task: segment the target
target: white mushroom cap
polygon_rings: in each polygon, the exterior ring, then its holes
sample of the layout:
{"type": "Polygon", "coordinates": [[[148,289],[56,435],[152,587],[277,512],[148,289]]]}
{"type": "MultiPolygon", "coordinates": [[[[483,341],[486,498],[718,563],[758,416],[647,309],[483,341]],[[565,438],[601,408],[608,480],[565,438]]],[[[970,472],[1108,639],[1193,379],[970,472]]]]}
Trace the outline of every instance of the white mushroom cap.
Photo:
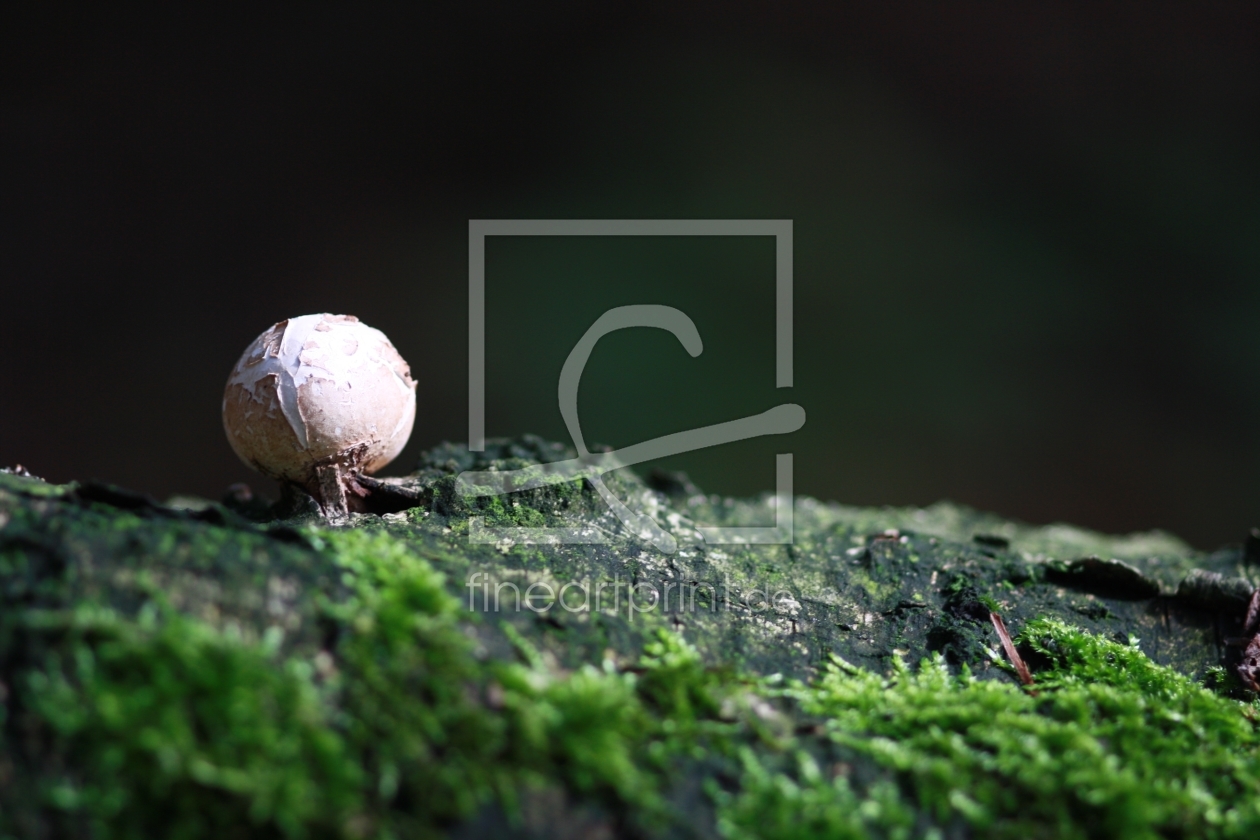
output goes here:
{"type": "Polygon", "coordinates": [[[263,333],[246,349],[228,380],[223,401],[223,422],[231,447],[244,462],[265,475],[313,488],[316,484],[316,467],[337,464],[352,473],[374,472],[395,458],[408,440],[416,416],[415,385],[408,366],[384,334],[347,315],[313,314],[281,321],[263,333]]]}

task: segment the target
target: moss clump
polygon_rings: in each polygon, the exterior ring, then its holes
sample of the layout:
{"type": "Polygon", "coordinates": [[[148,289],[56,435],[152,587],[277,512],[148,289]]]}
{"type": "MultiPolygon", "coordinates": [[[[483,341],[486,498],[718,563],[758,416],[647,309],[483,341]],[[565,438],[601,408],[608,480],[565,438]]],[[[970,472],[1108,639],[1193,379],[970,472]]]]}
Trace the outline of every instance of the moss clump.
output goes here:
{"type": "Polygon", "coordinates": [[[171,612],[145,608],[135,620],[80,606],[64,621],[28,612],[23,618],[29,630],[59,635],[58,643],[21,673],[9,705],[29,742],[4,745],[25,759],[5,781],[7,829],[21,836],[150,837],[251,836],[267,827],[287,836],[340,833],[344,818],[358,809],[362,776],[314,683],[310,666],[293,658],[277,667],[272,643],[253,645],[171,612]]]}
{"type": "Polygon", "coordinates": [[[609,660],[561,673],[509,624],[501,627],[515,655],[500,660],[478,656],[474,643],[460,626],[466,615],[430,564],[384,534],[347,531],[326,537],[353,595],[346,601],[328,606],[343,631],[337,650],[340,669],[336,689],[348,740],[359,748],[366,774],[367,824],[385,836],[424,836],[486,807],[499,808],[509,821],[519,816],[521,797],[550,786],[597,805],[611,819],[646,831],[670,822],[667,793],[678,759],[703,750],[707,737],[696,724],[705,713],[715,718],[722,690],[694,650],[675,636],[663,635],[628,672],[609,660]]]}
{"type": "Polygon", "coordinates": [[[856,793],[845,776],[822,771],[813,756],[806,752],[794,753],[796,772],[776,772],[768,768],[752,750],[744,750],[741,754],[743,769],[737,794],[716,789],[714,796],[721,803],[717,826],[721,835],[732,840],[787,840],[804,837],[833,838],[845,840],[873,837],[907,838],[912,836],[916,823],[914,810],[907,806],[897,785],[887,778],[872,784],[861,794],[856,793]]]}
{"type": "MultiPolygon", "coordinates": [[[[1082,836],[1117,837],[1245,837],[1260,828],[1260,742],[1255,723],[1257,706],[1222,697],[1170,669],[1153,664],[1134,644],[1124,645],[1075,630],[1059,621],[1030,621],[1021,637],[1041,658],[1036,693],[1008,683],[975,680],[966,670],[952,675],[940,656],[924,662],[916,672],[898,664],[887,677],[834,662],[816,683],[796,683],[785,691],[806,713],[820,717],[828,740],[895,773],[908,805],[922,809],[938,827],[959,823],[993,837],[1082,836]]],[[[748,795],[770,800],[764,807],[740,801],[727,805],[732,823],[742,825],[749,814],[774,811],[773,802],[787,797],[827,815],[854,797],[845,781],[824,785],[807,764],[798,781],[770,785],[755,771],[747,771],[748,795]]],[[[872,821],[863,828],[893,828],[907,824],[892,808],[889,792],[873,793],[872,821]]]]}

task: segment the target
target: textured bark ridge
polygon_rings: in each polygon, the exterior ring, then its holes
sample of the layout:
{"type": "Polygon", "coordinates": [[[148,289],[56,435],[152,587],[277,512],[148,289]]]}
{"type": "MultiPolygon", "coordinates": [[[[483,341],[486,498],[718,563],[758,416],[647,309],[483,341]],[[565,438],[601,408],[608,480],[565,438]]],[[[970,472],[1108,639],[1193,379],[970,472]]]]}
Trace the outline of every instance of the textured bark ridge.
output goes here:
{"type": "MultiPolygon", "coordinates": [[[[467,470],[509,470],[572,456],[562,446],[527,436],[472,453],[451,445],[431,450],[409,478],[364,480],[368,509],[331,525],[299,490],[269,507],[237,489],[223,504],[184,499],[166,505],[99,483],[55,486],[7,472],[0,480],[0,836],[425,836],[774,836],[776,808],[831,816],[816,797],[832,797],[858,837],[922,833],[935,824],[949,835],[1025,824],[979,786],[953,795],[874,748],[878,726],[833,732],[849,713],[829,712],[841,680],[889,680],[879,692],[920,690],[928,676],[910,676],[921,659],[936,661],[944,697],[993,681],[1011,704],[1051,702],[1033,691],[1070,682],[1067,661],[1089,639],[1107,662],[1138,662],[1185,690],[1245,710],[1247,696],[1232,675],[1258,560],[1240,546],[1200,555],[1165,533],[1110,537],[1066,526],[1030,527],[946,503],[920,509],[861,509],[797,498],[793,545],[706,545],[695,526],[768,525],[774,521],[773,497],[737,501],[706,495],[678,474],[611,473],[607,487],[674,537],[680,547],[666,555],[626,533],[596,493],[579,481],[495,497],[465,498],[456,493],[456,475],[467,470]],[[599,536],[604,542],[547,545],[470,539],[488,530],[542,526],[599,536]],[[1008,626],[1031,668],[1034,685],[1022,689],[994,629],[1008,626]],[[1216,685],[1217,695],[1194,687],[1177,674],[1216,685]]],[[[1189,817],[1142,811],[1130,824],[1164,831],[1196,825],[1189,817]]],[[[993,769],[998,787],[1024,784],[993,769]]]]}

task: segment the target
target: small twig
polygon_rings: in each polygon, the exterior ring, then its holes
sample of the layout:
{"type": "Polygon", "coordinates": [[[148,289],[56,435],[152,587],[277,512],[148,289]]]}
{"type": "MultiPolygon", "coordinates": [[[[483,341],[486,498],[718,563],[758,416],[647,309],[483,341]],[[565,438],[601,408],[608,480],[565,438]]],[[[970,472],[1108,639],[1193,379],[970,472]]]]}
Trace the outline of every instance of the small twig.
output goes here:
{"type": "Polygon", "coordinates": [[[1032,685],[1034,681],[1029,668],[1017,651],[1015,646],[1002,618],[997,612],[989,611],[990,619],[998,635],[1004,650],[1013,665],[1022,684],[1027,686],[1032,685]]]}

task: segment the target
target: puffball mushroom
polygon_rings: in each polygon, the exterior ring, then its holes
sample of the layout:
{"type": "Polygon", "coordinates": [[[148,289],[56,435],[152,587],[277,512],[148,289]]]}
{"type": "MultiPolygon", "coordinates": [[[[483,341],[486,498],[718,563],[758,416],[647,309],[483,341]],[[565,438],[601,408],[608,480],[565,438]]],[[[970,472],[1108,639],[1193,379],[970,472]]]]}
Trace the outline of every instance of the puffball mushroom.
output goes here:
{"type": "Polygon", "coordinates": [[[384,334],[349,315],[313,314],[281,321],[260,335],[244,352],[228,379],[223,402],[223,424],[233,450],[248,465],[267,476],[302,487],[314,497],[331,520],[341,518],[367,491],[356,482],[357,476],[380,469],[398,455],[410,436],[416,412],[415,385],[408,366],[384,334]]]}

